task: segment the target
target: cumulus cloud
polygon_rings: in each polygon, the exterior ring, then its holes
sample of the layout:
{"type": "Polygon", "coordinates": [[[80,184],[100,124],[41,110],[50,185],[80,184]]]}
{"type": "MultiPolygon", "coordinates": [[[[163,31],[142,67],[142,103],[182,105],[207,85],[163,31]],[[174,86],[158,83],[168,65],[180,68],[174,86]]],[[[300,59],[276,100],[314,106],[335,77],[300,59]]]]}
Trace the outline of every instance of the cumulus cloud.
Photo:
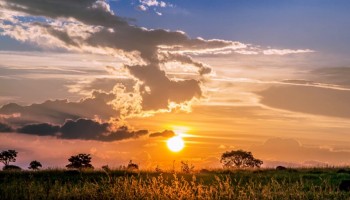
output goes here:
{"type": "Polygon", "coordinates": [[[103,137],[101,137],[101,140],[106,141],[111,141],[127,139],[135,139],[148,134],[148,130],[146,130],[130,131],[127,126],[124,126],[117,128],[117,130],[109,132],[111,133],[103,137]]]}
{"type": "MultiPolygon", "coordinates": [[[[69,50],[121,55],[128,60],[125,65],[130,72],[141,85],[139,93],[142,97],[143,109],[147,110],[168,109],[170,102],[182,103],[182,101],[189,101],[193,98],[201,98],[201,93],[200,82],[194,79],[179,81],[171,80],[167,77],[165,72],[161,69],[161,65],[175,59],[184,64],[190,64],[199,68],[199,73],[203,75],[210,72],[210,68],[191,59],[186,53],[206,53],[217,52],[222,50],[242,48],[242,44],[237,42],[218,40],[205,40],[201,38],[192,39],[182,32],[178,31],[174,32],[160,29],[154,30],[146,29],[131,25],[123,18],[116,16],[110,9],[106,1],[99,0],[73,1],[66,0],[62,1],[34,0],[30,1],[22,0],[2,0],[4,9],[24,13],[23,15],[41,16],[48,20],[36,20],[36,23],[23,21],[16,23],[4,23],[4,19],[1,28],[4,35],[8,35],[22,41],[33,41],[41,45],[49,44],[56,47],[65,48],[69,50]],[[145,93],[144,88],[150,88],[150,92],[145,93]],[[186,90],[180,93],[181,88],[186,90]],[[163,92],[166,90],[172,92],[163,92]],[[144,73],[148,74],[146,77],[144,73]]],[[[139,2],[146,6],[153,6],[164,7],[168,5],[164,2],[151,0],[139,2]]]]}
{"type": "Polygon", "coordinates": [[[46,136],[51,136],[56,134],[59,132],[60,128],[59,126],[52,125],[47,123],[44,123],[40,124],[32,124],[26,125],[18,129],[17,130],[18,133],[33,134],[33,135],[46,136]]]}
{"type": "Polygon", "coordinates": [[[167,78],[164,71],[159,70],[158,71],[159,67],[151,65],[144,66],[140,65],[141,66],[127,66],[131,74],[136,77],[142,82],[140,85],[140,90],[142,98],[142,108],[148,110],[156,110],[166,108],[168,107],[169,102],[181,103],[185,101],[189,101],[195,97],[199,98],[203,95],[198,80],[190,80],[172,81],[167,78]]]}
{"type": "MultiPolygon", "coordinates": [[[[142,11],[147,11],[149,8],[154,7],[156,8],[157,7],[163,8],[168,7],[173,7],[173,5],[169,3],[163,2],[165,1],[151,0],[139,0],[139,6],[138,4],[137,8],[142,11]]],[[[157,11],[155,11],[156,14],[161,16],[163,14],[157,11]]]]}
{"type": "Polygon", "coordinates": [[[118,118],[120,114],[119,110],[109,103],[117,97],[114,93],[109,93],[94,91],[91,97],[82,99],[77,102],[71,102],[67,100],[55,100],[53,101],[49,100],[43,103],[39,104],[34,104],[26,106],[19,105],[15,103],[6,104],[0,108],[0,114],[16,116],[7,118],[6,121],[13,124],[22,125],[30,123],[47,122],[53,123],[60,124],[64,123],[67,119],[71,119],[75,120],[79,118],[91,118],[98,117],[104,120],[108,120],[113,117],[118,118]]]}
{"type": "MultiPolygon", "coordinates": [[[[182,31],[171,31],[160,29],[148,29],[129,24],[128,20],[114,14],[110,8],[107,1],[101,0],[81,0],[77,1],[61,0],[0,0],[2,6],[1,10],[6,11],[8,17],[0,20],[0,29],[3,35],[9,36],[21,41],[34,42],[41,46],[66,49],[72,51],[96,53],[123,57],[125,67],[136,82],[134,86],[135,90],[133,95],[141,98],[140,104],[132,109],[137,109],[141,106],[143,111],[151,111],[168,110],[175,107],[171,105],[191,102],[202,97],[201,76],[211,72],[211,67],[195,60],[190,56],[197,55],[208,55],[225,54],[229,52],[245,52],[255,50],[248,45],[238,42],[215,39],[191,38],[182,31]],[[176,80],[170,79],[161,67],[170,62],[177,62],[183,65],[191,65],[198,68],[198,76],[183,80],[176,80]]],[[[144,10],[148,7],[165,7],[171,5],[165,2],[154,0],[140,0],[144,10]]],[[[269,55],[274,54],[283,55],[293,53],[300,53],[311,52],[311,50],[283,50],[269,49],[264,53],[269,55]]],[[[91,116],[78,116],[82,118],[91,116]]],[[[121,94],[120,96],[128,97],[121,94]]]]}
{"type": "Polygon", "coordinates": [[[140,130],[134,131],[125,126],[123,126],[116,128],[113,127],[113,124],[107,123],[102,123],[94,120],[88,119],[79,119],[77,120],[68,120],[61,126],[51,124],[47,123],[33,124],[29,124],[17,129],[17,132],[31,135],[46,136],[53,136],[62,139],[72,139],[89,140],[104,141],[108,142],[129,139],[136,139],[140,137],[148,134],[148,130],[140,130]]]}
{"type": "Polygon", "coordinates": [[[148,10],[148,6],[147,8],[146,6],[141,4],[141,6],[140,4],[137,8],[142,11],[144,11],[148,10]]]}
{"type": "Polygon", "coordinates": [[[174,131],[170,130],[165,130],[162,132],[158,132],[152,133],[148,136],[151,137],[161,137],[170,138],[174,136],[175,136],[175,135],[174,131]]]}
{"type": "Polygon", "coordinates": [[[133,88],[137,81],[131,78],[117,78],[113,77],[111,78],[92,78],[94,79],[88,78],[82,78],[81,80],[77,81],[73,84],[66,86],[68,87],[70,92],[74,93],[85,94],[90,94],[92,90],[93,91],[102,91],[107,93],[113,91],[116,85],[123,85],[126,89],[127,92],[132,92],[133,88]]]}

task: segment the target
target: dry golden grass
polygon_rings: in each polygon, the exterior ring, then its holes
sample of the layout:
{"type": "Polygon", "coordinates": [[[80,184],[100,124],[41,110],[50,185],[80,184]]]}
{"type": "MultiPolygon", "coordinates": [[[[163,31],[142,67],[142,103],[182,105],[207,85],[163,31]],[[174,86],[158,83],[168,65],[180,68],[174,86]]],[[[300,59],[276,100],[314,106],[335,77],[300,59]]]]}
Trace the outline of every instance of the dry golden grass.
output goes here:
{"type": "Polygon", "coordinates": [[[111,171],[107,172],[99,171],[86,171],[82,172],[76,171],[55,170],[34,172],[0,172],[0,199],[96,199],[210,199],[350,199],[350,192],[339,191],[338,187],[341,180],[350,178],[350,173],[337,173],[337,169],[304,169],[302,170],[289,170],[285,171],[267,170],[254,170],[226,171],[220,170],[203,173],[185,174],[146,172],[111,171]]]}

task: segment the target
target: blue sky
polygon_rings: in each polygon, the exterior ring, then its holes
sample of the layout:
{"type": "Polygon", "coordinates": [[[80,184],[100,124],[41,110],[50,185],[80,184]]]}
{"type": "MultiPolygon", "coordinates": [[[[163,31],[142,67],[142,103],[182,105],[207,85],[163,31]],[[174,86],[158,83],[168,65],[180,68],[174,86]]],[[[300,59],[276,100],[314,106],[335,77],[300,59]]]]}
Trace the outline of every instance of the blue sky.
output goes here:
{"type": "Polygon", "coordinates": [[[122,16],[134,18],[137,20],[136,24],[151,28],[165,28],[173,30],[182,30],[194,37],[200,36],[206,38],[217,38],[230,40],[234,40],[279,48],[283,47],[294,48],[309,48],[329,53],[350,53],[350,40],[348,37],[350,34],[350,14],[349,10],[350,6],[350,1],[342,0],[234,0],[200,0],[190,1],[186,0],[170,1],[175,6],[172,8],[157,8],[164,16],[159,16],[152,12],[140,12],[130,5],[130,1],[121,0],[111,3],[112,8],[122,16]]]}
{"type": "MultiPolygon", "coordinates": [[[[174,6],[165,8],[153,7],[146,11],[141,11],[136,8],[139,2],[135,0],[131,1],[127,0],[118,0],[116,1],[110,1],[111,8],[117,15],[133,19],[135,19],[134,24],[150,28],[157,28],[184,31],[192,37],[202,37],[208,39],[214,38],[230,40],[234,40],[257,45],[268,46],[275,48],[308,48],[323,52],[330,54],[347,55],[350,51],[350,40],[348,37],[350,34],[350,12],[348,12],[350,5],[350,1],[344,0],[230,0],[188,0],[166,1],[174,6]],[[163,15],[159,17],[154,10],[160,11],[163,15]]],[[[0,37],[0,49],[7,50],[39,50],[29,45],[19,43],[6,37],[0,37]]]]}

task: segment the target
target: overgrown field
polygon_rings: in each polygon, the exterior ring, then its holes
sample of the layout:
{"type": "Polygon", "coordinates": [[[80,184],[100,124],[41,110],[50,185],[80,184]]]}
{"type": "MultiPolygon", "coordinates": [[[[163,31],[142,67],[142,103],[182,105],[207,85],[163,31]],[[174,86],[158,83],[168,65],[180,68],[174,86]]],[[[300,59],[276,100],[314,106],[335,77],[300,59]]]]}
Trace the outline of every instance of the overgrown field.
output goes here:
{"type": "Polygon", "coordinates": [[[199,172],[191,174],[173,173],[162,173],[142,171],[141,172],[113,171],[106,172],[102,171],[84,171],[46,170],[34,172],[29,171],[15,172],[10,172],[0,171],[0,199],[113,199],[227,199],[350,199],[350,192],[340,191],[339,186],[342,180],[350,180],[350,170],[332,169],[290,169],[281,171],[273,170],[244,170],[226,171],[220,170],[199,172]]]}

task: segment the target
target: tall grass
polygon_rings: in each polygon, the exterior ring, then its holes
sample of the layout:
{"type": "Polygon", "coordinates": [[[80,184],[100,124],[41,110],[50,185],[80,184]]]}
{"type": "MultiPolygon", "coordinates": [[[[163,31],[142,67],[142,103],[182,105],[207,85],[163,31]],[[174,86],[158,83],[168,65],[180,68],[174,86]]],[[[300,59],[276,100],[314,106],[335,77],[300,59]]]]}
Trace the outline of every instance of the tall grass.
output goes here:
{"type": "Polygon", "coordinates": [[[339,191],[338,187],[341,180],[350,178],[350,173],[338,173],[334,170],[324,170],[275,171],[271,170],[247,171],[213,171],[205,173],[185,174],[146,172],[140,172],[136,173],[124,171],[112,171],[108,172],[98,171],[88,171],[84,172],[57,170],[33,172],[0,172],[0,199],[95,199],[157,199],[161,200],[166,199],[350,199],[350,193],[339,191]]]}

